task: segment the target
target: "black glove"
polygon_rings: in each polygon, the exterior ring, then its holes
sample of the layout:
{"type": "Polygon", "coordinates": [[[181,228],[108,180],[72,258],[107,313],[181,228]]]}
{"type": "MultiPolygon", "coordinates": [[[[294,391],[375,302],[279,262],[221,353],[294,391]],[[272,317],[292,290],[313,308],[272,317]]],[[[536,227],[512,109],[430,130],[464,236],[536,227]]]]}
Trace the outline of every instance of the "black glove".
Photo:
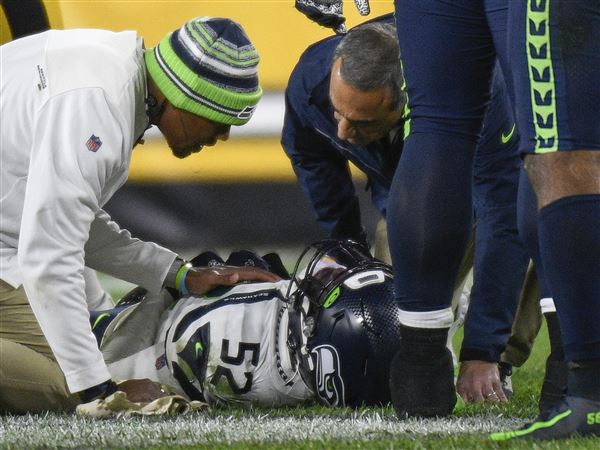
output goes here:
{"type": "MultiPolygon", "coordinates": [[[[343,0],[295,0],[295,7],[313,21],[323,26],[334,29],[336,33],[341,34],[346,33],[346,28],[344,23],[346,19],[343,15],[343,0]]],[[[369,0],[353,0],[360,14],[364,16],[370,14],[369,0]]]]}

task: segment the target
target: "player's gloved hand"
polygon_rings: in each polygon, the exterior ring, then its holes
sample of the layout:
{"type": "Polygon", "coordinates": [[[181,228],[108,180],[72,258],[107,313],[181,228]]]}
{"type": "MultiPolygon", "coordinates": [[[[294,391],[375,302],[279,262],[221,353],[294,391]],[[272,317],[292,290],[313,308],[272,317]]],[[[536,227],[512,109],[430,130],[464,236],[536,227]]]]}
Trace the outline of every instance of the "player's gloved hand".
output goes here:
{"type": "MultiPolygon", "coordinates": [[[[325,27],[334,29],[336,33],[341,34],[346,33],[345,21],[346,19],[343,14],[343,0],[295,0],[295,7],[313,21],[325,27]]],[[[353,0],[360,14],[364,16],[368,15],[370,12],[369,0],[353,0]]]]}
{"type": "Polygon", "coordinates": [[[480,403],[484,401],[499,402],[507,402],[508,400],[503,390],[498,367],[498,363],[476,360],[470,361],[462,361],[456,385],[457,392],[466,403],[480,403]]]}
{"type": "Polygon", "coordinates": [[[247,267],[227,266],[221,266],[219,267],[202,267],[190,268],[185,277],[184,281],[186,290],[190,293],[201,295],[219,286],[231,286],[244,281],[265,282],[276,282],[282,279],[278,275],[256,267],[246,266],[247,267]]]}
{"type": "Polygon", "coordinates": [[[118,390],[126,393],[127,399],[133,402],[150,402],[156,399],[167,395],[161,388],[160,384],[146,378],[144,379],[132,379],[117,383],[118,390]]]}

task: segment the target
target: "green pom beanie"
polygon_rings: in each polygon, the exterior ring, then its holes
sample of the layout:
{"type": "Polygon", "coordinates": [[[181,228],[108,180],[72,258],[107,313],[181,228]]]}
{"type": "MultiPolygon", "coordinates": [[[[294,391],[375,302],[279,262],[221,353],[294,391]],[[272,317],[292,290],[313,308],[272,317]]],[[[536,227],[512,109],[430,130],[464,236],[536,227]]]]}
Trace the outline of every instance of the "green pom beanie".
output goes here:
{"type": "Polygon", "coordinates": [[[262,94],[257,75],[258,53],[240,25],[228,19],[220,18],[201,17],[190,20],[179,29],[169,34],[155,47],[146,51],[145,60],[148,72],[158,87],[170,103],[176,107],[213,121],[231,125],[243,125],[249,121],[262,94]]]}

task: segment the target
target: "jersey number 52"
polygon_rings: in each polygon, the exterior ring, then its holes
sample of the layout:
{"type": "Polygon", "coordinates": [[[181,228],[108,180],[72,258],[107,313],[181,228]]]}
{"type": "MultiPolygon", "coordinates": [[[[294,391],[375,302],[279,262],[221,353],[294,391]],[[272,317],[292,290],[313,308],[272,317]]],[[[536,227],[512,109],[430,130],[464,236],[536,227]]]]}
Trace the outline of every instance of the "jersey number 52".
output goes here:
{"type": "MultiPolygon", "coordinates": [[[[225,364],[236,366],[247,366],[250,364],[256,367],[258,364],[260,353],[260,343],[251,343],[239,342],[236,356],[229,355],[230,340],[224,338],[222,342],[220,359],[225,364]]],[[[245,394],[251,390],[253,379],[253,372],[243,372],[247,382],[241,388],[235,381],[232,370],[229,368],[218,365],[211,379],[210,383],[217,387],[221,377],[225,377],[233,393],[238,394],[245,394]]]]}

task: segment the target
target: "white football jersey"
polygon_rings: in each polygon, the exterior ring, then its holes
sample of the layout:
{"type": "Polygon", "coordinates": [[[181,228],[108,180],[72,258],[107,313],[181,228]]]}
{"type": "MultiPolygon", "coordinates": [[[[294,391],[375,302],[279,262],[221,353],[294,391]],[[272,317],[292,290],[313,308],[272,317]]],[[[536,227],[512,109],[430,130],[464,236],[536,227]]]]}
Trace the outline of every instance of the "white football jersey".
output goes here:
{"type": "Polygon", "coordinates": [[[126,308],[110,323],[102,338],[101,347],[113,379],[149,378],[172,387],[175,392],[191,399],[200,399],[212,404],[234,404],[251,403],[266,406],[280,406],[297,404],[313,397],[313,393],[304,382],[296,368],[287,345],[288,333],[288,309],[284,297],[290,280],[276,283],[257,283],[237,285],[221,294],[207,297],[185,297],[174,304],[166,292],[156,296],[149,296],[140,303],[126,308]]]}

